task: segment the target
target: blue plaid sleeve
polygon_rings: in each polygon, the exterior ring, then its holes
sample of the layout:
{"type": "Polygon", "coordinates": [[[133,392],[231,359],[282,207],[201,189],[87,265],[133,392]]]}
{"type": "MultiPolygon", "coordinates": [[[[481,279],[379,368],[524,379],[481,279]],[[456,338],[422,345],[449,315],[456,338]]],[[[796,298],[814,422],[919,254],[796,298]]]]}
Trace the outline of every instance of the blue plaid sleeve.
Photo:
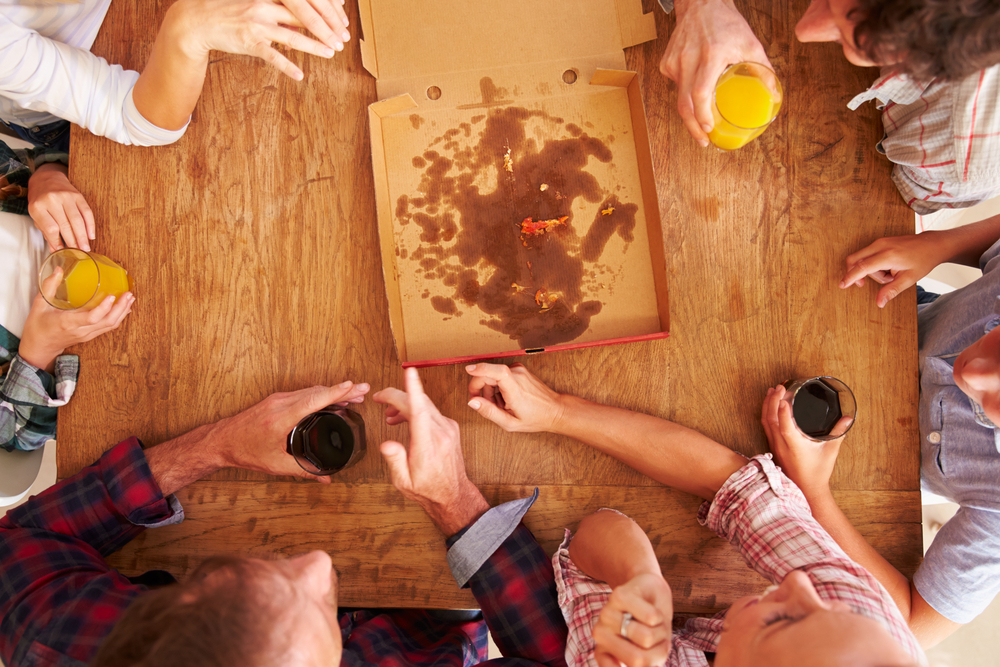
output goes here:
{"type": "Polygon", "coordinates": [[[469,585],[482,609],[488,626],[498,647],[506,658],[496,663],[507,665],[532,663],[509,660],[518,658],[555,667],[565,667],[567,627],[558,604],[556,586],[551,561],[528,528],[520,524],[495,551],[469,580],[469,585]]]}
{"type": "Polygon", "coordinates": [[[75,355],[62,355],[56,359],[54,376],[27,363],[16,354],[16,339],[0,327],[0,420],[0,446],[8,451],[37,449],[56,434],[57,408],[67,403],[74,393],[79,373],[79,358],[75,355]],[[13,337],[15,344],[10,344],[13,337]]]}

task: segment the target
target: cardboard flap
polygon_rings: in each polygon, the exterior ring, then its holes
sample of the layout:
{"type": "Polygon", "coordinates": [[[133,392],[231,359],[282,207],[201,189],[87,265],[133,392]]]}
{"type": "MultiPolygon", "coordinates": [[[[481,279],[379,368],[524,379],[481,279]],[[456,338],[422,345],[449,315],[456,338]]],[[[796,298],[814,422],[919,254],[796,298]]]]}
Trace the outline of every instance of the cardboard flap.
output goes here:
{"type": "Polygon", "coordinates": [[[656,40],[655,18],[653,13],[643,14],[640,0],[615,0],[618,13],[622,49],[649,41],[656,40]]]}
{"type": "MultiPolygon", "coordinates": [[[[363,38],[361,45],[363,65],[379,81],[419,78],[456,72],[477,71],[550,61],[570,61],[608,54],[621,59],[621,49],[655,38],[653,14],[642,14],[641,0],[595,0],[584,3],[567,0],[440,0],[417,3],[400,0],[359,0],[363,38]]],[[[614,67],[617,63],[610,61],[606,66],[614,67]]]]}

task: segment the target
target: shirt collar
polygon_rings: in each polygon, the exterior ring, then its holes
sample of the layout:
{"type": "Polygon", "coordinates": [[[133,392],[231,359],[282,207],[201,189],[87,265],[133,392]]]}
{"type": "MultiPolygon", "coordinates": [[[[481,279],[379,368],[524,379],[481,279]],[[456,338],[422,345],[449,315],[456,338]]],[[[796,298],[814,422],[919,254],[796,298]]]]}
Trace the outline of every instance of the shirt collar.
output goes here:
{"type": "Polygon", "coordinates": [[[854,97],[847,105],[850,110],[856,110],[861,104],[877,98],[880,107],[891,101],[901,105],[913,104],[929,88],[933,81],[922,83],[913,79],[908,75],[892,69],[883,68],[880,78],[873,83],[866,91],[854,97]]]}

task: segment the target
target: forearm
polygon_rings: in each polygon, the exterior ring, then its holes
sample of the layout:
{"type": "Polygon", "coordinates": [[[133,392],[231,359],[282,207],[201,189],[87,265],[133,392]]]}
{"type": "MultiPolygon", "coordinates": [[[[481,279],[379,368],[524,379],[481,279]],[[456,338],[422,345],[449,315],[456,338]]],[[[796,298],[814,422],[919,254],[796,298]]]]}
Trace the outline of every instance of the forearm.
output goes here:
{"type": "Polygon", "coordinates": [[[472,524],[490,509],[490,505],[476,486],[467,479],[456,488],[451,497],[447,501],[436,503],[426,502],[421,505],[431,520],[446,537],[451,537],[467,526],[472,524]]]}
{"type": "Polygon", "coordinates": [[[188,485],[229,465],[220,454],[219,439],[225,437],[225,421],[203,426],[174,439],[155,446],[145,451],[146,459],[153,477],[164,496],[168,496],[188,485]]]}
{"type": "Polygon", "coordinates": [[[45,343],[35,340],[34,337],[27,336],[22,341],[18,353],[22,360],[28,364],[51,374],[55,373],[55,365],[56,359],[65,351],[62,349],[56,349],[45,343]]]}
{"type": "Polygon", "coordinates": [[[941,243],[943,261],[979,268],[979,262],[982,255],[987,250],[1000,238],[1000,214],[982,221],[947,230],[924,232],[932,237],[935,243],[941,243]]]}
{"type": "Polygon", "coordinates": [[[570,556],[576,566],[593,579],[605,582],[613,588],[626,583],[641,574],[653,574],[658,576],[662,574],[654,551],[648,538],[635,522],[615,511],[602,510],[584,519],[570,544],[570,556]]]}
{"type": "Polygon", "coordinates": [[[189,37],[191,31],[186,22],[183,8],[178,2],[169,9],[159,31],[150,57],[133,90],[133,98],[136,108],[145,119],[158,127],[169,130],[179,130],[186,125],[201,94],[207,70],[209,52],[196,46],[189,37]]]}
{"type": "Polygon", "coordinates": [[[668,486],[710,500],[729,477],[748,462],[744,457],[728,448],[690,429],[662,419],[622,409],[596,404],[574,396],[564,395],[559,398],[563,409],[553,431],[580,441],[618,459],[627,465],[668,486]]]}
{"type": "Polygon", "coordinates": [[[828,488],[805,493],[815,519],[830,535],[852,560],[863,567],[882,584],[889,593],[899,609],[904,619],[909,623],[911,618],[911,586],[909,580],[878,553],[849,521],[837,504],[828,488]]]}
{"type": "Polygon", "coordinates": [[[674,11],[677,17],[678,21],[682,19],[685,14],[690,10],[699,6],[707,6],[723,4],[731,7],[735,9],[735,3],[731,0],[674,0],[674,11]]]}

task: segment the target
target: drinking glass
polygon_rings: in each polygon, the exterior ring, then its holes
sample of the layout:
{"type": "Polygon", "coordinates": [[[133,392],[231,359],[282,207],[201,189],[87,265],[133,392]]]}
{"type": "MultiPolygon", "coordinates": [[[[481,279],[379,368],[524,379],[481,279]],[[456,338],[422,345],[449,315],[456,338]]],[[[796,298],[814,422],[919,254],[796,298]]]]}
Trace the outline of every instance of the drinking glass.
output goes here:
{"type": "Polygon", "coordinates": [[[771,69],[758,63],[744,62],[729,66],[718,80],[713,97],[714,128],[708,135],[711,142],[722,151],[731,151],[740,148],[764,132],[777,115],[782,103],[783,93],[781,83],[771,69]]]}
{"type": "Polygon", "coordinates": [[[786,391],[783,399],[791,404],[793,417],[797,428],[806,437],[817,442],[829,441],[841,437],[847,433],[853,425],[856,417],[857,407],[855,398],[850,388],[839,379],[828,376],[818,376],[809,378],[790,380],[784,384],[786,391]],[[843,416],[851,420],[846,426],[837,426],[843,416]]]}
{"type": "Polygon", "coordinates": [[[303,470],[318,476],[331,475],[354,465],[364,457],[366,450],[364,423],[360,415],[350,410],[336,406],[330,406],[303,418],[287,436],[287,452],[292,455],[303,470]]]}
{"type": "Polygon", "coordinates": [[[38,273],[38,287],[44,298],[51,306],[63,310],[83,309],[88,310],[98,306],[107,296],[112,295],[118,298],[126,292],[134,292],[134,282],[123,267],[104,255],[73,248],[63,248],[52,253],[44,261],[38,273]],[[54,272],[57,268],[63,269],[62,279],[53,296],[45,296],[41,286],[54,272]]]}

